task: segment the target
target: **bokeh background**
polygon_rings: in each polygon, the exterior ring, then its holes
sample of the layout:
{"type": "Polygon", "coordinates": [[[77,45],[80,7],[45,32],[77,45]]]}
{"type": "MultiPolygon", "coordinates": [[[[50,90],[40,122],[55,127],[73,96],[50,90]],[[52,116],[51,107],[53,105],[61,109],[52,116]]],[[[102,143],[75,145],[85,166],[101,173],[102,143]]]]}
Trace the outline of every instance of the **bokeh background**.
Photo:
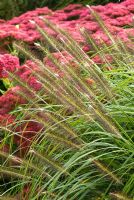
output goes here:
{"type": "Polygon", "coordinates": [[[59,9],[65,6],[66,6],[71,3],[80,3],[86,5],[86,4],[93,5],[104,5],[110,2],[114,2],[114,3],[123,1],[121,0],[0,0],[0,18],[2,19],[6,19],[6,20],[10,19],[15,16],[17,16],[29,10],[32,10],[38,7],[42,7],[47,6],[52,9],[54,10],[59,9]]]}

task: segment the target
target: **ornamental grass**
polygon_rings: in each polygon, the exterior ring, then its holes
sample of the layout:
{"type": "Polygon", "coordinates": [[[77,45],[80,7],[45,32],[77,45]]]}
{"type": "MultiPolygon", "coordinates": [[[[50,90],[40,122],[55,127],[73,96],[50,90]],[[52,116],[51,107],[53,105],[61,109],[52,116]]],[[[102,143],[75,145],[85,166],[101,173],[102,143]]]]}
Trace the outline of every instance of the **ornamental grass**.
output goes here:
{"type": "Polygon", "coordinates": [[[133,96],[134,87],[133,38],[129,37],[127,42],[113,35],[100,17],[92,8],[88,7],[94,19],[108,40],[107,44],[101,37],[99,41],[95,40],[86,28],[80,28],[81,38],[90,48],[85,52],[83,49],[83,44],[75,40],[70,33],[65,30],[44,17],[40,18],[41,22],[53,32],[57,34],[58,38],[48,33],[34,20],[30,20],[29,24],[33,25],[44,40],[35,42],[36,51],[32,51],[30,47],[22,41],[15,41],[13,44],[13,51],[16,56],[1,55],[0,60],[0,72],[8,91],[2,91],[3,95],[0,98],[0,120],[1,142],[0,154],[1,162],[0,168],[1,174],[1,185],[0,189],[1,193],[0,199],[13,200],[23,199],[26,200],[92,200],[110,200],[114,199],[121,200],[133,200],[134,194],[134,177],[133,173],[134,169],[134,126],[133,119],[134,111],[133,106],[134,94],[133,96]],[[17,56],[24,59],[20,65],[17,56]],[[8,63],[4,62],[4,56],[10,60],[8,63]]]}

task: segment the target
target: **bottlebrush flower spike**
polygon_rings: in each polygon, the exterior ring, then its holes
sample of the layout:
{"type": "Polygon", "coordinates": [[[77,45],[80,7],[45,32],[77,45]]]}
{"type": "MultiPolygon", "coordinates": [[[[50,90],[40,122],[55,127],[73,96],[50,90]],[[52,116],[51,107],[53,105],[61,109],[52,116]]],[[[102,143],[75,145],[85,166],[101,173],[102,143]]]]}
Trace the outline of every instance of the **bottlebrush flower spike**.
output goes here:
{"type": "Polygon", "coordinates": [[[42,46],[38,43],[34,43],[35,46],[40,47],[42,46]]]}
{"type": "Polygon", "coordinates": [[[35,24],[35,21],[31,20],[28,21],[32,24],[35,24]]]}

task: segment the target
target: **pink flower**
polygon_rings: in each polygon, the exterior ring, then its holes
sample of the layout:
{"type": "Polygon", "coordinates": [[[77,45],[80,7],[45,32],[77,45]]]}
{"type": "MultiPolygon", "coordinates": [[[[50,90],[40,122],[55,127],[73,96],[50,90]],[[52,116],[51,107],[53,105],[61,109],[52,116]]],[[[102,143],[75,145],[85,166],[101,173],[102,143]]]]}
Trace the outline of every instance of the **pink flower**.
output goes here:
{"type": "Polygon", "coordinates": [[[27,120],[29,121],[23,123],[16,128],[16,131],[18,134],[14,136],[14,143],[18,145],[18,148],[21,156],[24,156],[27,152],[29,149],[31,144],[34,140],[35,136],[43,129],[43,125],[41,123],[34,121],[27,120]]]}
{"type": "Polygon", "coordinates": [[[89,45],[86,45],[83,47],[83,51],[87,52],[91,51],[89,50],[91,49],[89,45]]]}
{"type": "Polygon", "coordinates": [[[4,55],[0,55],[0,78],[3,78],[8,77],[8,72],[13,73],[18,67],[19,69],[19,59],[15,56],[13,56],[9,54],[2,54],[4,55]]]}
{"type": "Polygon", "coordinates": [[[134,11],[134,5],[131,4],[127,6],[127,9],[131,12],[133,13],[134,11]]]}
{"type": "Polygon", "coordinates": [[[91,8],[97,12],[104,12],[106,10],[105,6],[99,5],[97,6],[91,6],[93,7],[91,8]]]}
{"type": "Polygon", "coordinates": [[[4,152],[5,153],[9,153],[11,148],[8,144],[4,144],[4,145],[0,143],[1,147],[0,146],[0,151],[4,152]]]}
{"type": "Polygon", "coordinates": [[[114,18],[116,17],[128,15],[129,13],[129,12],[123,5],[123,7],[119,5],[116,7],[115,6],[113,10],[113,6],[109,6],[109,8],[105,10],[104,14],[114,18]]]}
{"type": "Polygon", "coordinates": [[[126,6],[133,5],[134,5],[134,1],[132,0],[124,0],[126,1],[122,2],[122,5],[126,6]]]}
{"type": "MultiPolygon", "coordinates": [[[[117,20],[119,22],[120,26],[131,25],[132,25],[133,20],[132,19],[132,15],[130,14],[131,15],[127,15],[122,17],[118,17],[117,20]]],[[[122,30],[123,30],[123,29],[122,28],[122,30]]]]}
{"type": "MultiPolygon", "coordinates": [[[[69,63],[69,62],[73,60],[73,58],[68,52],[64,51],[63,50],[60,54],[59,52],[51,54],[54,56],[57,61],[63,65],[65,65],[69,63]]],[[[56,70],[57,68],[58,70],[58,66],[56,66],[49,58],[45,57],[44,60],[44,64],[49,67],[56,70]]]]}
{"type": "Polygon", "coordinates": [[[64,12],[69,13],[73,10],[77,9],[81,9],[82,5],[80,4],[72,4],[68,5],[68,6],[64,8],[64,12]]]}
{"type": "Polygon", "coordinates": [[[113,59],[112,56],[108,55],[104,55],[106,56],[103,58],[102,58],[98,55],[94,56],[92,59],[95,63],[100,64],[104,64],[105,62],[112,63],[113,59]]]}
{"type": "MultiPolygon", "coordinates": [[[[29,43],[32,43],[40,39],[42,40],[42,36],[38,32],[36,29],[36,26],[30,23],[29,20],[33,20],[50,35],[58,38],[58,34],[54,31],[49,28],[39,17],[43,16],[54,23],[67,30],[73,38],[81,44],[85,45],[85,42],[81,36],[79,32],[79,27],[83,27],[87,28],[97,41],[99,43],[98,37],[98,32],[100,28],[96,22],[94,17],[91,14],[89,9],[79,4],[72,4],[60,10],[52,11],[46,7],[37,9],[33,11],[29,11],[25,13],[18,17],[16,17],[6,22],[2,21],[0,24],[0,40],[10,37],[13,39],[22,40],[29,43]],[[94,32],[96,35],[95,37],[94,32]]],[[[110,3],[104,6],[91,6],[92,9],[98,12],[98,13],[106,24],[112,25],[111,29],[113,30],[117,27],[121,27],[127,25],[131,25],[132,21],[133,10],[134,2],[133,0],[126,0],[121,3],[110,3]]],[[[109,43],[105,36],[100,33],[100,37],[106,42],[109,43]]]]}
{"type": "Polygon", "coordinates": [[[102,31],[98,30],[100,31],[98,31],[94,34],[92,35],[97,44],[100,44],[105,42],[107,44],[109,40],[108,36],[102,31]]]}
{"type": "Polygon", "coordinates": [[[6,21],[2,19],[0,19],[0,24],[7,22],[6,21]]]}
{"type": "Polygon", "coordinates": [[[16,73],[16,74],[20,79],[20,80],[24,81],[24,83],[29,85],[30,87],[36,91],[37,91],[41,90],[42,86],[41,82],[37,79],[39,78],[35,76],[36,73],[40,73],[40,70],[38,66],[33,61],[29,60],[23,65],[21,66],[20,67],[16,73]]]}
{"type": "Polygon", "coordinates": [[[40,81],[39,81],[34,77],[30,77],[28,81],[29,86],[35,90],[36,91],[40,91],[42,87],[42,85],[40,81]]]}
{"type": "Polygon", "coordinates": [[[4,126],[5,127],[8,125],[13,123],[15,119],[15,117],[13,115],[9,114],[3,114],[1,115],[0,113],[0,125],[4,126]]]}
{"type": "Polygon", "coordinates": [[[89,23],[84,24],[86,25],[82,24],[84,27],[85,28],[89,31],[90,31],[90,34],[94,32],[95,32],[100,29],[100,28],[97,22],[87,22],[89,23]]]}
{"type": "Polygon", "coordinates": [[[0,97],[0,115],[4,115],[9,113],[11,111],[15,109],[15,107],[21,104],[25,104],[26,102],[27,101],[23,98],[21,97],[23,96],[19,95],[19,91],[21,91],[21,88],[19,86],[15,86],[17,87],[14,87],[10,89],[5,93],[1,96],[0,97]]]}

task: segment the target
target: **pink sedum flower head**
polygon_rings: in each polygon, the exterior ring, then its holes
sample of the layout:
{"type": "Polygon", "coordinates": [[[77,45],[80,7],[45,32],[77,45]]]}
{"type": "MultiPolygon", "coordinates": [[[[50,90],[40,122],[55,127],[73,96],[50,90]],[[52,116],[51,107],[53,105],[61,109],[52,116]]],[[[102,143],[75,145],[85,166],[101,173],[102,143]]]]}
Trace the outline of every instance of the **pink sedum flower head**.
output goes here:
{"type": "MultiPolygon", "coordinates": [[[[90,8],[83,6],[79,4],[71,4],[63,9],[55,11],[50,10],[46,7],[36,9],[32,11],[29,11],[23,14],[8,21],[0,21],[0,41],[9,37],[13,39],[22,40],[29,43],[33,43],[41,39],[42,41],[42,37],[36,29],[34,22],[32,25],[31,21],[34,21],[50,35],[57,37],[57,33],[52,30],[43,22],[42,18],[46,18],[56,24],[61,28],[63,28],[67,30],[73,38],[84,45],[86,44],[82,39],[79,32],[79,28],[77,26],[81,27],[85,27],[86,29],[90,31],[90,34],[94,34],[97,41],[98,33],[101,29],[95,21],[94,16],[91,15],[91,9],[96,11],[101,17],[105,23],[111,25],[111,29],[114,33],[114,28],[120,28],[119,32],[124,30],[123,26],[130,25],[131,27],[133,12],[134,14],[134,0],[125,0],[120,3],[110,3],[104,6],[90,6],[90,8]]],[[[102,39],[107,39],[102,35],[101,35],[102,39]]]]}
{"type": "Polygon", "coordinates": [[[6,127],[7,125],[11,124],[15,121],[15,117],[10,114],[5,114],[1,115],[0,113],[0,123],[1,125],[6,127]]]}
{"type": "Polygon", "coordinates": [[[27,101],[23,98],[21,97],[23,96],[19,95],[19,91],[23,91],[22,90],[19,86],[15,86],[17,87],[14,87],[10,89],[5,93],[1,96],[0,97],[0,115],[4,115],[9,113],[11,111],[15,109],[15,107],[21,104],[25,104],[26,102],[27,101]]]}
{"type": "Polygon", "coordinates": [[[26,153],[29,149],[31,144],[34,140],[35,136],[42,130],[43,126],[41,123],[34,121],[31,121],[23,123],[21,125],[16,128],[16,132],[20,133],[14,137],[14,141],[16,145],[17,144],[19,148],[20,152],[21,155],[25,155],[26,153]]]}
{"type": "Polygon", "coordinates": [[[8,77],[8,72],[13,73],[18,67],[19,69],[19,59],[15,56],[13,56],[9,54],[2,54],[4,55],[0,55],[0,78],[4,78],[8,77]]]}
{"type": "Polygon", "coordinates": [[[38,68],[37,64],[30,60],[27,60],[25,64],[21,66],[20,67],[18,71],[16,73],[20,79],[26,83],[33,89],[36,91],[38,91],[42,89],[42,85],[40,81],[39,82],[38,78],[36,78],[35,74],[40,72],[39,67],[38,68]]]}

